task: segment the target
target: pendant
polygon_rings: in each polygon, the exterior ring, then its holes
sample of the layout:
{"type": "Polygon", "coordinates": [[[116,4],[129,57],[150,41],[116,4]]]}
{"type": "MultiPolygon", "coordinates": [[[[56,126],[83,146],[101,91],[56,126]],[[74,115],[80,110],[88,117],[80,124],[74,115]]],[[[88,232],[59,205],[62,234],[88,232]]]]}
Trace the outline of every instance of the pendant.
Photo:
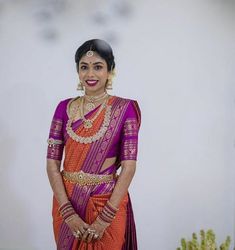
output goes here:
{"type": "Polygon", "coordinates": [[[84,128],[88,129],[92,127],[93,125],[91,120],[85,120],[84,122],[83,120],[84,126],[84,128]]]}
{"type": "Polygon", "coordinates": [[[95,108],[95,104],[90,102],[85,105],[87,110],[90,111],[94,109],[95,108]]]}

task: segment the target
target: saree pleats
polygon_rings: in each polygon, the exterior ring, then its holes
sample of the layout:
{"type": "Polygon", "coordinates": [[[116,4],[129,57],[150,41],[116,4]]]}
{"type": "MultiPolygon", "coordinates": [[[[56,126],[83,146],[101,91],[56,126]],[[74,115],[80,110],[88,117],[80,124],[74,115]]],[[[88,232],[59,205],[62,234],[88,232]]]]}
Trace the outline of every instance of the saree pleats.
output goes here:
{"type": "MultiPolygon", "coordinates": [[[[128,196],[126,195],[121,204],[118,212],[115,218],[110,226],[106,230],[103,235],[102,239],[94,242],[88,243],[81,241],[76,240],[73,244],[72,250],[103,250],[105,249],[120,250],[125,240],[126,215],[126,212],[128,200],[128,196]]],[[[86,223],[91,224],[96,218],[105,205],[111,194],[105,194],[103,195],[96,195],[90,198],[87,206],[86,217],[86,223]]]]}

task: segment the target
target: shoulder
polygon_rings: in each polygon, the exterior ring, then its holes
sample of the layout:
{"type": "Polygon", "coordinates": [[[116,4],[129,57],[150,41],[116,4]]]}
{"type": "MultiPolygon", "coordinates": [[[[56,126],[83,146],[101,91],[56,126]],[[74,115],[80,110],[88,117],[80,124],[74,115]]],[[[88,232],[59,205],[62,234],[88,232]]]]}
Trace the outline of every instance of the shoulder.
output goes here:
{"type": "Polygon", "coordinates": [[[55,116],[62,118],[65,118],[67,115],[67,110],[70,103],[75,99],[77,98],[67,98],[65,99],[64,99],[60,101],[59,102],[56,107],[55,112],[55,116]]]}
{"type": "Polygon", "coordinates": [[[119,101],[124,103],[128,105],[129,103],[129,105],[133,104],[137,104],[138,106],[138,101],[134,99],[126,98],[118,96],[115,96],[115,98],[119,101]]]}
{"type": "Polygon", "coordinates": [[[137,100],[116,96],[118,102],[123,103],[126,107],[126,117],[136,117],[138,121],[139,125],[141,122],[141,111],[137,100]]]}

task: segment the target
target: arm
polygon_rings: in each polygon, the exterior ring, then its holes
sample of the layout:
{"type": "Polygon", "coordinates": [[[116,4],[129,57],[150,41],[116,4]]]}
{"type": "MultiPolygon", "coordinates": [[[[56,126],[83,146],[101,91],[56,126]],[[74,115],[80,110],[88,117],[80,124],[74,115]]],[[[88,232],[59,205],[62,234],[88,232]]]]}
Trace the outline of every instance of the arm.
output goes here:
{"type": "MultiPolygon", "coordinates": [[[[47,172],[50,184],[53,191],[55,197],[58,202],[59,206],[63,205],[64,204],[69,201],[69,200],[66,193],[62,178],[60,171],[60,169],[61,161],[57,160],[49,159],[47,159],[47,172]]],[[[78,229],[83,234],[88,227],[88,225],[77,215],[67,222],[67,223],[70,228],[72,232],[76,232],[78,229]]]]}
{"type": "Polygon", "coordinates": [[[61,161],[57,160],[49,159],[47,159],[47,173],[51,187],[53,191],[55,197],[58,202],[59,206],[60,206],[65,203],[68,202],[68,198],[66,193],[62,178],[60,171],[61,161]]]}
{"type": "Polygon", "coordinates": [[[72,232],[76,232],[78,230],[85,233],[85,228],[87,228],[87,224],[77,215],[72,206],[67,195],[62,176],[60,172],[61,162],[63,154],[64,145],[64,141],[63,128],[64,120],[63,116],[66,107],[63,102],[60,102],[55,111],[51,125],[48,142],[47,159],[47,172],[50,184],[54,194],[55,198],[58,203],[60,212],[63,216],[63,218],[70,228],[72,232]]]}
{"type": "Polygon", "coordinates": [[[121,162],[121,171],[114,189],[112,194],[110,198],[110,202],[113,206],[118,207],[126,194],[127,194],[128,190],[129,187],[135,173],[136,167],[136,161],[134,160],[126,160],[121,162]]]}

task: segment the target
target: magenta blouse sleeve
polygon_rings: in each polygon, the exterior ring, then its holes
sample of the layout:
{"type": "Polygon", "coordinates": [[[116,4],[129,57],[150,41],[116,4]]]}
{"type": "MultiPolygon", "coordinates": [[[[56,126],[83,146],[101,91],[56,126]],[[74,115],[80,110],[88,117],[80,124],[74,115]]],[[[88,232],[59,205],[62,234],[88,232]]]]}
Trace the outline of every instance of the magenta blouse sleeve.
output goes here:
{"type": "Polygon", "coordinates": [[[58,160],[62,160],[64,145],[64,135],[63,130],[64,124],[64,105],[63,101],[58,104],[53,117],[51,124],[48,141],[47,158],[50,159],[58,160]]]}
{"type": "Polygon", "coordinates": [[[141,122],[141,112],[138,104],[137,101],[131,100],[127,109],[124,119],[124,123],[122,131],[121,146],[121,154],[120,159],[121,161],[126,160],[137,160],[138,144],[138,135],[141,122]]]}

